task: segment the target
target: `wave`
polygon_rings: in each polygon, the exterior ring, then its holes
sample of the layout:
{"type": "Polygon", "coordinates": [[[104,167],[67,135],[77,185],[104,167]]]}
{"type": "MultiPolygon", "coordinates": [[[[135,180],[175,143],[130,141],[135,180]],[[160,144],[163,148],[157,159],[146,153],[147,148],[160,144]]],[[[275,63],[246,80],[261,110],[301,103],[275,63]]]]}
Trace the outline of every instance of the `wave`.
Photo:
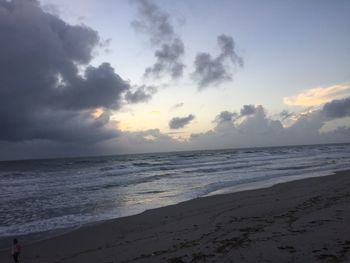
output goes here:
{"type": "Polygon", "coordinates": [[[157,154],[144,154],[75,159],[66,159],[4,163],[0,165],[0,236],[29,232],[36,232],[75,226],[88,222],[130,214],[133,211],[138,211],[170,204],[209,194],[232,187],[234,188],[251,183],[262,185],[269,180],[281,180],[295,176],[303,177],[309,174],[319,174],[336,170],[350,168],[350,145],[333,145],[329,146],[311,146],[252,149],[223,150],[157,154]]]}

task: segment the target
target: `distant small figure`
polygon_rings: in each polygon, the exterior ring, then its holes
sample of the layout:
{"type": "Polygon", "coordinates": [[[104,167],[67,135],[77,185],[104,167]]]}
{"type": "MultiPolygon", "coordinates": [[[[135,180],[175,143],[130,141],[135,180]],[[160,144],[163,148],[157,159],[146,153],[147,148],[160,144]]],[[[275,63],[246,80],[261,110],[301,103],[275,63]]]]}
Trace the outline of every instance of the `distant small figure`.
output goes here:
{"type": "Polygon", "coordinates": [[[19,258],[21,251],[21,245],[19,244],[17,239],[14,239],[13,242],[12,250],[12,254],[14,261],[15,262],[19,262],[19,258]]]}

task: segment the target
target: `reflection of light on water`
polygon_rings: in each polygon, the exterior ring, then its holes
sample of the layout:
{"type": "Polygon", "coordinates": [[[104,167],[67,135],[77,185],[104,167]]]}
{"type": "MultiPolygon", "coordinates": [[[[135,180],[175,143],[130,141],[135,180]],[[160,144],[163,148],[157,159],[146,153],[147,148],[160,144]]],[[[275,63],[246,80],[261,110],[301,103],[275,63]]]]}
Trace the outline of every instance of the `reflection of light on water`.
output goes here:
{"type": "MultiPolygon", "coordinates": [[[[146,183],[149,185],[145,187],[149,190],[141,192],[137,191],[133,193],[129,193],[129,195],[123,199],[123,205],[134,211],[137,211],[141,212],[146,210],[169,205],[175,204],[182,201],[188,200],[190,198],[183,198],[181,195],[182,191],[178,190],[165,189],[165,186],[156,185],[156,186],[151,183],[146,183]]],[[[115,202],[120,206],[120,200],[115,202]]]]}

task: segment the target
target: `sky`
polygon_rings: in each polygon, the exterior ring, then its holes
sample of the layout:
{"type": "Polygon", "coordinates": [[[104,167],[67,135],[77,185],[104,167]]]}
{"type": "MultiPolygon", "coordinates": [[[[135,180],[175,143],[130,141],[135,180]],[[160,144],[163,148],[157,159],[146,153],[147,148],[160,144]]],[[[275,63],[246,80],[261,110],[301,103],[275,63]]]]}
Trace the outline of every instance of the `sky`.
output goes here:
{"type": "Polygon", "coordinates": [[[350,66],[349,1],[311,1],[259,1],[131,0],[0,0],[0,135],[0,160],[172,151],[350,142],[350,66]]]}

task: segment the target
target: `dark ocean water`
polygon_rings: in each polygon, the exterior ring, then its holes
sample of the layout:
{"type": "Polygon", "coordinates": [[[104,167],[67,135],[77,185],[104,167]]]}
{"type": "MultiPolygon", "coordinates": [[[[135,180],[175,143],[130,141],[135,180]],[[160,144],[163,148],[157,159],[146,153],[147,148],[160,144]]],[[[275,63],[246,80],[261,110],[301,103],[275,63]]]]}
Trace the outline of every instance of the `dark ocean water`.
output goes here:
{"type": "Polygon", "coordinates": [[[289,147],[203,151],[129,155],[101,157],[41,160],[0,162],[0,237],[47,231],[78,226],[89,223],[139,213],[147,209],[164,206],[207,195],[237,191],[251,187],[258,188],[280,182],[315,176],[327,175],[335,171],[350,169],[350,144],[338,145],[298,146],[289,147]]]}

